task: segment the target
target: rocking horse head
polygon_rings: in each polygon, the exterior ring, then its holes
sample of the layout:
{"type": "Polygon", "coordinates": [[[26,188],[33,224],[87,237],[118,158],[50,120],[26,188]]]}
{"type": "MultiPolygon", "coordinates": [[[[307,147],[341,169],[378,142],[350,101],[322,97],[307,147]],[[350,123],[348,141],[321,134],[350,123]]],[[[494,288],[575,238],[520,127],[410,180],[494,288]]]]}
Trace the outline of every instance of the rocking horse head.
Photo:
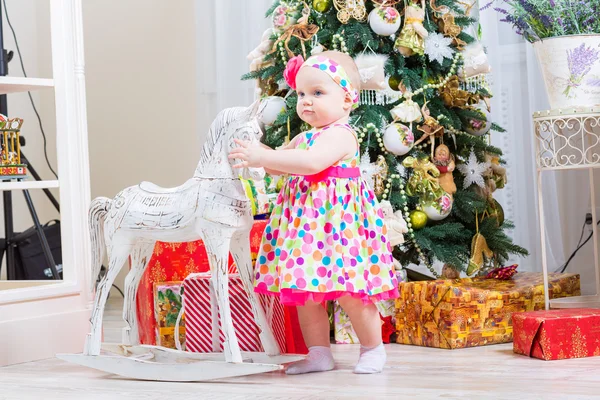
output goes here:
{"type": "MultiPolygon", "coordinates": [[[[234,179],[239,177],[241,170],[234,170],[233,166],[238,161],[227,158],[230,152],[236,145],[234,139],[255,143],[259,141],[263,133],[259,125],[260,102],[257,101],[247,108],[241,107],[228,108],[220,112],[212,123],[205,143],[203,147],[200,161],[196,169],[194,177],[211,178],[225,178],[234,179]]],[[[262,180],[265,173],[263,168],[243,168],[241,172],[241,177],[245,179],[262,180]]]]}

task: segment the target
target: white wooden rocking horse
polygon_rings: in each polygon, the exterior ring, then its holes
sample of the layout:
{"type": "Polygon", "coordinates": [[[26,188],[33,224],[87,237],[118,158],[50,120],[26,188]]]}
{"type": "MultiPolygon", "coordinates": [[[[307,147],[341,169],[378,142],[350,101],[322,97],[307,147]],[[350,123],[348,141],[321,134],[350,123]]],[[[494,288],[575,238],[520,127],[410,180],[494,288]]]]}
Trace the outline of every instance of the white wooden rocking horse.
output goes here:
{"type": "MultiPolygon", "coordinates": [[[[136,379],[174,381],[198,381],[266,372],[281,369],[281,364],[303,358],[295,355],[281,355],[269,323],[257,295],[253,291],[253,267],[250,256],[249,235],[253,219],[250,204],[238,175],[240,170],[233,170],[232,166],[236,161],[227,158],[235,139],[257,142],[263,134],[257,121],[261,111],[260,102],[246,108],[232,108],[222,111],[212,124],[193,178],[176,188],[166,189],[147,182],[124,189],[113,200],[103,197],[93,199],[89,212],[92,246],[93,290],[106,249],[109,258],[108,271],[98,285],[91,320],[91,333],[87,335],[84,354],[61,354],[59,358],[104,371],[136,379]],[[175,242],[193,241],[203,239],[207,251],[225,340],[223,353],[204,354],[190,353],[153,346],[139,345],[135,299],[139,282],[153,252],[156,241],[175,242]],[[250,301],[265,353],[247,353],[242,356],[233,326],[228,295],[227,263],[229,251],[233,255],[250,301]],[[115,278],[131,255],[131,269],[126,278],[123,318],[128,323],[123,333],[123,344],[101,344],[103,313],[109,291],[115,278]]],[[[258,179],[264,178],[264,169],[250,169],[243,170],[243,176],[258,179]]]]}

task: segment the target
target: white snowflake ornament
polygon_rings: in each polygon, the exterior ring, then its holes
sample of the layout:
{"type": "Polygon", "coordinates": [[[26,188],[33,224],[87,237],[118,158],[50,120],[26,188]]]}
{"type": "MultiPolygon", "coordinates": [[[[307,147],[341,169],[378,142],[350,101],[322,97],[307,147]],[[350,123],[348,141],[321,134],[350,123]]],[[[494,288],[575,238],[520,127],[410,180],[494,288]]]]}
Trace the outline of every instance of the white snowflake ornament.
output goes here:
{"type": "Polygon", "coordinates": [[[478,186],[483,188],[485,185],[483,174],[490,168],[490,164],[486,162],[482,163],[478,162],[475,154],[472,150],[467,163],[461,164],[458,167],[459,170],[465,177],[463,186],[466,188],[473,184],[477,184],[478,186]]]}
{"type": "Polygon", "coordinates": [[[367,185],[367,187],[373,189],[374,185],[374,178],[376,174],[381,174],[383,167],[377,163],[371,163],[368,151],[366,151],[361,155],[361,160],[359,166],[360,171],[363,179],[367,185]]]}
{"type": "Polygon", "coordinates": [[[402,163],[398,163],[396,167],[397,173],[402,177],[404,177],[406,173],[406,167],[403,166],[402,163]]]}
{"type": "Polygon", "coordinates": [[[453,57],[454,51],[450,46],[453,40],[452,38],[449,38],[439,33],[430,33],[425,42],[425,52],[431,61],[437,61],[441,65],[445,58],[451,59],[453,57]]]}

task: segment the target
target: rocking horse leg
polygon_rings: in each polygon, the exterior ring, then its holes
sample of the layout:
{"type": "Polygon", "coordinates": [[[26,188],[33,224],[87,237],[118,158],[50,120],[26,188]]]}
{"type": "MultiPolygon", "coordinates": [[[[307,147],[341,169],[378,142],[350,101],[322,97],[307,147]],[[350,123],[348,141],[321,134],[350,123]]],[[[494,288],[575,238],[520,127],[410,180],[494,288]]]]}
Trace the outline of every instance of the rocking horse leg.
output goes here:
{"type": "Polygon", "coordinates": [[[208,254],[214,290],[217,298],[219,312],[221,319],[221,326],[225,337],[224,348],[225,358],[227,362],[242,363],[242,357],[234,326],[230,307],[227,270],[229,251],[231,239],[223,236],[223,230],[215,229],[202,235],[208,254]]]}
{"type": "Polygon", "coordinates": [[[122,340],[124,344],[131,345],[135,345],[139,344],[138,324],[137,317],[136,300],[139,283],[144,273],[153,252],[156,241],[152,241],[140,242],[133,248],[131,255],[131,269],[127,275],[125,281],[125,295],[123,311],[123,318],[127,324],[123,331],[122,340]]]}
{"type": "Polygon", "coordinates": [[[97,288],[92,314],[90,320],[92,329],[90,334],[86,337],[86,341],[84,351],[84,355],[99,355],[101,347],[102,325],[103,316],[107,298],[110,290],[115,279],[127,258],[131,249],[130,245],[122,245],[117,247],[113,247],[109,252],[109,265],[106,274],[99,284],[97,288]]]}
{"type": "Polygon", "coordinates": [[[259,328],[260,332],[259,336],[263,347],[266,354],[270,356],[280,355],[280,350],[272,330],[271,325],[268,320],[258,294],[254,292],[253,280],[254,278],[254,267],[252,264],[250,256],[249,231],[244,231],[235,234],[232,240],[231,247],[231,252],[238,268],[238,270],[251,305],[255,320],[259,328]]]}

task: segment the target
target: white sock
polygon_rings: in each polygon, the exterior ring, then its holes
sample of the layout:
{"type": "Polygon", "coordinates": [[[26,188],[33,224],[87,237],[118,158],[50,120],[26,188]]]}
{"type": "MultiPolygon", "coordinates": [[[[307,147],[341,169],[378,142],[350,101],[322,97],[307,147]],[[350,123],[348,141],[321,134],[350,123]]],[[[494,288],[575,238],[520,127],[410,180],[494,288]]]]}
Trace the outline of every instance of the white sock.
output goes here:
{"type": "Polygon", "coordinates": [[[386,352],[383,343],[377,346],[372,348],[367,348],[361,345],[360,355],[359,360],[354,370],[354,373],[359,374],[368,374],[377,373],[381,372],[386,362],[386,352]]]}
{"type": "Polygon", "coordinates": [[[328,371],[334,369],[334,362],[330,347],[320,346],[313,346],[309,348],[309,352],[306,359],[292,363],[285,372],[289,375],[304,374],[304,373],[328,371]]]}

